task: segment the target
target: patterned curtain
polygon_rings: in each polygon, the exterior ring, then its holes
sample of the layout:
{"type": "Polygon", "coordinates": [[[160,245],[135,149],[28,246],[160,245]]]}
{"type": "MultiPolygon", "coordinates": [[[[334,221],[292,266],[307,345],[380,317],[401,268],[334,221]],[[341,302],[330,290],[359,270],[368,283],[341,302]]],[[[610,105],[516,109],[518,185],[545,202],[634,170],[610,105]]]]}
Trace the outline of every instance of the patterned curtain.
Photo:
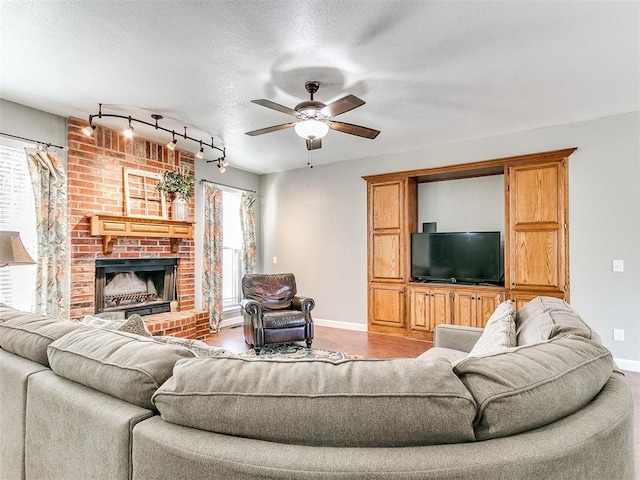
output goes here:
{"type": "Polygon", "coordinates": [[[255,197],[254,193],[244,192],[242,196],[240,213],[243,238],[243,247],[242,256],[244,273],[256,273],[257,269],[256,227],[254,207],[255,197]]]}
{"type": "Polygon", "coordinates": [[[68,225],[67,216],[67,178],[62,165],[56,154],[42,150],[27,148],[26,152],[29,172],[35,199],[37,240],[38,246],[35,303],[35,313],[59,317],[64,317],[66,312],[66,281],[68,225]]]}
{"type": "Polygon", "coordinates": [[[222,300],[222,212],[222,191],[218,188],[204,182],[204,236],[203,259],[203,305],[209,312],[209,319],[210,329],[213,334],[219,332],[223,315],[222,300]]]}

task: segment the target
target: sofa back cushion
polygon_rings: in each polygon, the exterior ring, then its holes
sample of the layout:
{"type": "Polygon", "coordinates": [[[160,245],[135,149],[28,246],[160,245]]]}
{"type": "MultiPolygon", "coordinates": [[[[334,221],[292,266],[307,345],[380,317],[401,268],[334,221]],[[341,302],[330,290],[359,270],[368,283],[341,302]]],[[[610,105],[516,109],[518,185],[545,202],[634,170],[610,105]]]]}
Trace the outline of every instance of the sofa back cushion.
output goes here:
{"type": "Polygon", "coordinates": [[[478,405],[478,412],[475,424],[476,439],[482,440],[516,434],[543,426],[577,411],[593,399],[606,383],[613,370],[613,360],[610,352],[599,343],[574,335],[555,337],[546,342],[518,347],[510,351],[479,358],[469,357],[459,362],[454,369],[456,373],[472,394],[478,405]]]}
{"type": "Polygon", "coordinates": [[[37,314],[19,311],[3,305],[0,308],[0,348],[24,358],[34,361],[49,368],[49,363],[47,355],[47,347],[53,342],[68,333],[82,327],[79,322],[49,317],[37,314]]]}
{"type": "Polygon", "coordinates": [[[470,441],[474,439],[472,424],[476,409],[475,402],[460,380],[454,375],[450,362],[441,358],[424,361],[412,359],[384,360],[347,360],[335,363],[320,361],[253,360],[237,358],[199,358],[179,361],[174,368],[174,375],[154,395],[153,400],[163,419],[169,422],[209,431],[288,444],[347,447],[382,447],[438,444],[470,441]]]}
{"type": "Polygon", "coordinates": [[[243,297],[257,301],[263,307],[270,309],[283,309],[288,308],[297,292],[295,277],[292,273],[284,273],[280,274],[246,274],[242,280],[243,297]]]}
{"type": "Polygon", "coordinates": [[[599,339],[592,330],[571,307],[568,303],[561,299],[550,297],[536,297],[520,309],[516,316],[516,333],[518,345],[523,345],[542,342],[559,335],[571,334],[598,341],[599,339]]]}
{"type": "Polygon", "coordinates": [[[194,353],[183,347],[158,343],[149,338],[126,332],[99,329],[83,326],[49,345],[48,353],[51,369],[58,375],[142,407],[152,409],[151,396],[172,374],[174,364],[181,359],[194,357],[194,353]]]}

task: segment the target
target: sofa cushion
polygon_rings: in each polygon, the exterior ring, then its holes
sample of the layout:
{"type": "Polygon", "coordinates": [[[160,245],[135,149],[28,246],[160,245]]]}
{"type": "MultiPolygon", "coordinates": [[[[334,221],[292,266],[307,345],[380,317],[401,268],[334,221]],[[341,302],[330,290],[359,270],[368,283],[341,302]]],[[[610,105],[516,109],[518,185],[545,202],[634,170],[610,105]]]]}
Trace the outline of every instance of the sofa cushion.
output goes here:
{"type": "Polygon", "coordinates": [[[349,447],[375,447],[438,444],[470,441],[474,439],[472,424],[476,409],[473,399],[462,383],[453,373],[450,362],[440,358],[424,361],[412,359],[384,360],[348,360],[335,363],[319,361],[253,360],[217,357],[182,360],[175,365],[173,376],[154,395],[153,400],[163,419],[172,423],[214,432],[288,444],[349,447]]]}
{"type": "Polygon", "coordinates": [[[32,313],[18,311],[9,307],[3,306],[0,310],[0,316],[4,321],[0,320],[0,348],[48,367],[47,347],[55,340],[76,329],[81,328],[81,323],[74,321],[54,318],[32,313]]]}
{"type": "Polygon", "coordinates": [[[467,356],[467,352],[451,348],[443,347],[433,347],[416,357],[417,360],[429,360],[435,358],[443,358],[448,360],[452,365],[459,361],[467,356]]]}
{"type": "Polygon", "coordinates": [[[565,300],[550,297],[536,297],[525,305],[516,315],[516,332],[518,345],[523,345],[545,341],[556,336],[571,334],[598,341],[599,339],[592,330],[571,307],[565,300]]]}
{"type": "Polygon", "coordinates": [[[0,323],[4,323],[6,321],[25,314],[25,312],[22,312],[0,302],[0,323]]]}
{"type": "Polygon", "coordinates": [[[506,348],[515,347],[516,343],[515,310],[511,301],[507,300],[499,305],[489,318],[482,334],[470,352],[468,356],[480,356],[497,352],[506,348]]]}
{"type": "Polygon", "coordinates": [[[48,354],[51,368],[56,374],[110,395],[145,408],[153,408],[151,398],[156,389],[172,375],[173,367],[178,360],[195,356],[190,350],[179,346],[161,344],[151,339],[134,334],[118,331],[98,329],[83,326],[49,345],[48,354]]]}
{"type": "Polygon", "coordinates": [[[508,352],[478,358],[468,357],[457,364],[454,370],[479,404],[475,427],[476,439],[481,440],[510,435],[540,427],[575,412],[588,403],[605,385],[613,369],[613,360],[610,352],[600,344],[574,335],[556,337],[544,343],[521,346],[508,352]]]}

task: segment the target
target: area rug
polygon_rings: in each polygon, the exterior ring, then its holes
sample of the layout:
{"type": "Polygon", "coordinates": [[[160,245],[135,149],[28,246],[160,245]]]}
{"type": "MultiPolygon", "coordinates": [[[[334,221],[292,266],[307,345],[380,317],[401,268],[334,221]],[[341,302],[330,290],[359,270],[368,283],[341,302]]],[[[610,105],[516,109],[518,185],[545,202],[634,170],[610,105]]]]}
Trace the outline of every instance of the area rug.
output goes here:
{"type": "Polygon", "coordinates": [[[294,343],[278,343],[276,344],[270,344],[261,348],[259,355],[256,355],[255,350],[246,351],[239,354],[240,357],[256,359],[286,359],[290,360],[309,359],[319,359],[331,361],[337,361],[349,359],[361,359],[365,357],[355,355],[312,347],[310,348],[294,343]]]}

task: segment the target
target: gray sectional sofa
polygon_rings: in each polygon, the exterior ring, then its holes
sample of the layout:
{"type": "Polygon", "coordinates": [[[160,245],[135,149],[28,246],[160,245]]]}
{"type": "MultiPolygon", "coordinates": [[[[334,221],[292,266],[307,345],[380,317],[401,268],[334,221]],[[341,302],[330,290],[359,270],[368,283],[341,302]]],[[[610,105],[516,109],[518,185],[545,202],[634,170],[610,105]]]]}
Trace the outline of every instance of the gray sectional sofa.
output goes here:
{"type": "Polygon", "coordinates": [[[0,304],[0,479],[159,479],[163,478],[278,479],[633,479],[632,395],[624,377],[594,333],[565,302],[543,297],[531,301],[516,316],[508,302],[500,306],[484,330],[442,325],[436,329],[435,346],[416,359],[319,361],[313,360],[284,361],[243,358],[214,348],[207,352],[188,344],[160,343],[153,338],[15,311],[0,304]]]}

